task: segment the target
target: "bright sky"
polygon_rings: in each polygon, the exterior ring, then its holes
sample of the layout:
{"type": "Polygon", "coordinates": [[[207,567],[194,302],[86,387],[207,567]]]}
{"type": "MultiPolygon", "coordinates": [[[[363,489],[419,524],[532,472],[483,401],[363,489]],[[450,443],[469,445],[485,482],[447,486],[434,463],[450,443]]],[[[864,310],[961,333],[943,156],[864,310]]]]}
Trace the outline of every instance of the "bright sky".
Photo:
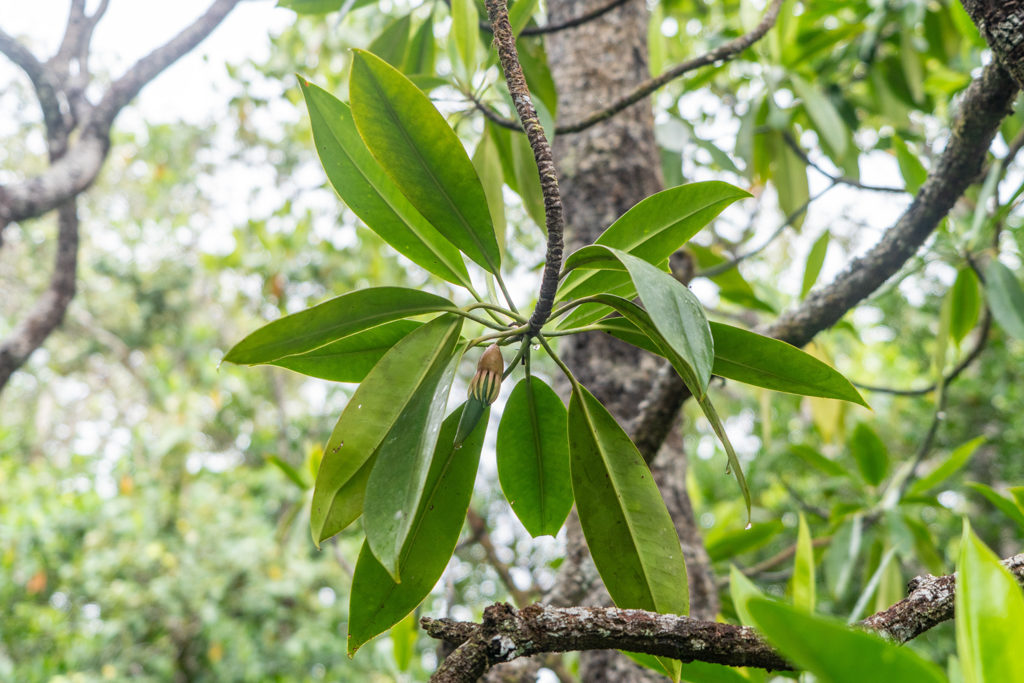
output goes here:
{"type": "MultiPolygon", "coordinates": [[[[275,7],[274,0],[246,0],[234,9],[212,35],[195,50],[170,67],[141,92],[138,104],[147,120],[177,120],[202,121],[209,112],[209,98],[226,87],[228,80],[223,64],[227,62],[239,62],[248,57],[261,58],[268,53],[268,32],[282,28],[294,20],[294,13],[275,7]]],[[[109,9],[97,27],[92,46],[93,69],[102,68],[118,75],[136,60],[167,40],[204,12],[213,0],[176,0],[172,2],[159,2],[152,0],[111,0],[109,9]]],[[[43,58],[50,56],[57,47],[62,36],[69,5],[68,0],[0,0],[0,28],[29,44],[35,54],[43,58]]],[[[11,79],[14,67],[5,59],[0,59],[0,84],[11,79]]],[[[97,5],[96,0],[89,0],[89,12],[97,5]]]]}

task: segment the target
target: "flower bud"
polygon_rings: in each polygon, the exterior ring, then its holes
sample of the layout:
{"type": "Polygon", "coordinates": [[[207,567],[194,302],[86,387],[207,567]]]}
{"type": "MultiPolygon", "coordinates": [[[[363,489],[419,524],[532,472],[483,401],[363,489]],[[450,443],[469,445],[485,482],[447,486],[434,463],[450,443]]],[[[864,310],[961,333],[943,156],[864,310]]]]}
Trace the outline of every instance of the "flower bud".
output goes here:
{"type": "Polygon", "coordinates": [[[495,401],[499,393],[504,369],[503,357],[497,344],[492,344],[482,355],[478,363],[477,372],[469,383],[468,397],[476,399],[485,405],[490,405],[495,401]]]}

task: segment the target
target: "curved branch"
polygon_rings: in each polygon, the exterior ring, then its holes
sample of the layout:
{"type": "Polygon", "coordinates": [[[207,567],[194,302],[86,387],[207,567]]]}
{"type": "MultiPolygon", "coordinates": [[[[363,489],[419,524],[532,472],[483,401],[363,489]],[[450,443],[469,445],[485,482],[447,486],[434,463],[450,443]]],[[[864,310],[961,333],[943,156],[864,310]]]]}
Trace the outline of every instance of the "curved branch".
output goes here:
{"type": "Polygon", "coordinates": [[[544,269],[537,303],[529,322],[529,332],[531,336],[538,332],[550,316],[558,283],[564,247],[563,240],[564,222],[562,204],[555,167],[550,146],[537,116],[518,57],[510,24],[505,0],[486,0],[485,4],[494,34],[494,41],[510,93],[523,127],[526,132],[537,165],[544,202],[547,237],[547,246],[544,269]]]}
{"type": "Polygon", "coordinates": [[[838,183],[865,190],[900,194],[904,194],[907,190],[903,188],[866,184],[852,178],[833,175],[821,167],[818,163],[814,162],[804,150],[799,145],[788,130],[783,130],[782,134],[785,142],[803,163],[834,183],[838,183]]]}
{"type": "MultiPolygon", "coordinates": [[[[542,26],[526,27],[520,32],[519,37],[545,35],[580,26],[596,19],[631,0],[611,0],[607,4],[577,16],[560,22],[553,22],[542,26]]],[[[481,30],[493,33],[491,25],[487,22],[481,20],[480,25],[481,30]]],[[[447,1],[450,6],[450,0],[447,1]]]]}
{"type": "MultiPolygon", "coordinates": [[[[481,624],[422,618],[420,623],[430,636],[457,646],[454,652],[445,659],[431,678],[433,683],[464,683],[477,680],[493,665],[540,653],[606,649],[618,649],[674,658],[685,662],[697,661],[774,670],[792,670],[792,666],[761,639],[753,629],[681,616],[615,608],[589,607],[558,608],[536,603],[518,611],[507,604],[499,603],[486,608],[481,624]]],[[[860,622],[860,626],[896,643],[905,643],[953,616],[956,577],[923,575],[910,580],[907,597],[895,605],[860,622]]],[[[1001,563],[1024,585],[1024,554],[1017,554],[1001,563]]]]}
{"type": "MultiPolygon", "coordinates": [[[[816,334],[830,327],[895,274],[926,240],[970,184],[976,180],[984,158],[1001,121],[1008,113],[1018,90],[1005,71],[993,62],[969,86],[960,102],[948,142],[938,162],[908,208],[877,244],[864,255],[853,260],[830,285],[813,290],[799,306],[786,312],[763,332],[798,347],[806,345],[816,334]]],[[[658,451],[689,392],[671,366],[665,365],[659,373],[632,426],[631,433],[637,446],[645,457],[658,451]]]]}
{"type": "Polygon", "coordinates": [[[0,343],[0,392],[4,388],[11,376],[45,340],[61,322],[68,306],[75,295],[79,238],[79,223],[75,199],[70,199],[58,208],[58,238],[53,271],[48,289],[40,296],[31,310],[8,337],[0,343]]]}
{"type": "Polygon", "coordinates": [[[109,128],[119,111],[132,100],[145,85],[151,81],[165,69],[193,49],[215,29],[240,0],[215,0],[204,14],[166,43],[139,60],[120,77],[113,82],[95,109],[93,125],[109,128]]]}

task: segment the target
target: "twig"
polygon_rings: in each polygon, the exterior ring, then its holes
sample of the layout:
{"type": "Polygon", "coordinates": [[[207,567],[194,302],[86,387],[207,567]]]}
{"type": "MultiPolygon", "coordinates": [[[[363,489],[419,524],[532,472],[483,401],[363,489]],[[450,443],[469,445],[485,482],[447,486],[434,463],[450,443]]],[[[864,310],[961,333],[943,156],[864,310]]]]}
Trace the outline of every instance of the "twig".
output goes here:
{"type": "Polygon", "coordinates": [[[520,65],[510,24],[505,0],[485,0],[494,35],[494,41],[509,90],[522,125],[526,133],[537,165],[545,208],[545,220],[547,232],[547,248],[543,273],[537,304],[529,322],[529,332],[531,336],[538,333],[550,315],[557,287],[564,247],[563,238],[564,223],[561,198],[551,149],[537,115],[520,65]]]}
{"type": "MultiPolygon", "coordinates": [[[[991,315],[986,307],[982,315],[982,321],[978,335],[974,345],[971,350],[942,380],[942,385],[948,385],[960,376],[982,353],[988,340],[991,327],[991,315]]],[[[938,388],[938,383],[933,383],[925,387],[914,389],[903,389],[865,384],[858,382],[851,382],[856,387],[863,390],[900,396],[920,396],[930,393],[938,388]]]]}
{"type": "MultiPolygon", "coordinates": [[[[1000,123],[1009,111],[1018,89],[998,64],[989,64],[967,89],[959,104],[958,112],[951,124],[951,136],[940,158],[910,205],[898,220],[866,254],[853,260],[831,284],[814,290],[796,307],[785,313],[762,332],[798,347],[806,345],[816,334],[830,327],[895,274],[928,238],[977,175],[1000,123]]],[[[634,441],[644,454],[658,451],[689,392],[671,367],[665,366],[658,374],[633,424],[634,441]]]]}
{"type": "Polygon", "coordinates": [[[774,26],[783,0],[772,0],[760,22],[753,30],[699,56],[676,65],[659,75],[640,84],[630,93],[609,106],[586,117],[579,121],[556,127],[556,133],[573,133],[582,131],[613,116],[624,109],[643,99],[664,85],[689,72],[717,62],[723,62],[731,59],[751,46],[763,37],[774,26]]]}
{"type": "Polygon", "coordinates": [[[736,267],[745,260],[758,254],[766,248],[803,214],[807,211],[811,204],[835,187],[838,182],[834,181],[825,188],[809,198],[787,216],[765,241],[760,245],[730,260],[697,272],[694,277],[712,278],[722,274],[736,267]]]}
{"type": "MultiPolygon", "coordinates": [[[[519,33],[519,37],[545,35],[580,26],[596,19],[631,0],[612,0],[604,5],[575,17],[559,22],[552,22],[542,26],[526,27],[519,33]]],[[[487,22],[481,21],[480,26],[481,30],[492,32],[492,28],[487,22]]]]}
{"type": "Polygon", "coordinates": [[[880,186],[863,183],[855,179],[844,176],[838,176],[831,174],[811,159],[807,153],[800,147],[789,131],[783,131],[782,135],[785,142],[800,159],[803,163],[828,179],[833,183],[838,183],[865,190],[901,194],[905,194],[907,189],[887,186],[880,186]]]}
{"type": "MultiPolygon", "coordinates": [[[[609,106],[593,113],[578,121],[555,126],[555,134],[564,134],[580,132],[612,117],[621,111],[640,101],[663,86],[687,73],[714,63],[728,61],[748,48],[762,38],[774,26],[783,0],[772,0],[760,22],[752,31],[725,43],[699,56],[680,63],[666,70],[658,76],[642,82],[632,91],[609,106]]],[[[515,120],[506,118],[475,98],[471,98],[477,108],[491,121],[497,125],[513,130],[522,130],[515,120]]]]}

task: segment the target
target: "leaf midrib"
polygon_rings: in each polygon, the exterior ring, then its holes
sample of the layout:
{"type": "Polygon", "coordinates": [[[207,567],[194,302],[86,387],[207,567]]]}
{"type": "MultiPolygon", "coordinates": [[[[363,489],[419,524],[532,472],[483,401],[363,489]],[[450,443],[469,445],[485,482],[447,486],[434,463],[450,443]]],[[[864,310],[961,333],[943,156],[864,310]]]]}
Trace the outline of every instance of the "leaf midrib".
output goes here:
{"type": "Polygon", "coordinates": [[[497,274],[498,268],[488,254],[484,245],[457,205],[439,181],[413,141],[395,110],[386,96],[378,80],[369,65],[364,61],[364,65],[371,74],[370,80],[380,99],[383,103],[389,117],[396,126],[408,146],[413,152],[416,159],[458,220],[464,230],[468,235],[493,273],[497,274]]]}

